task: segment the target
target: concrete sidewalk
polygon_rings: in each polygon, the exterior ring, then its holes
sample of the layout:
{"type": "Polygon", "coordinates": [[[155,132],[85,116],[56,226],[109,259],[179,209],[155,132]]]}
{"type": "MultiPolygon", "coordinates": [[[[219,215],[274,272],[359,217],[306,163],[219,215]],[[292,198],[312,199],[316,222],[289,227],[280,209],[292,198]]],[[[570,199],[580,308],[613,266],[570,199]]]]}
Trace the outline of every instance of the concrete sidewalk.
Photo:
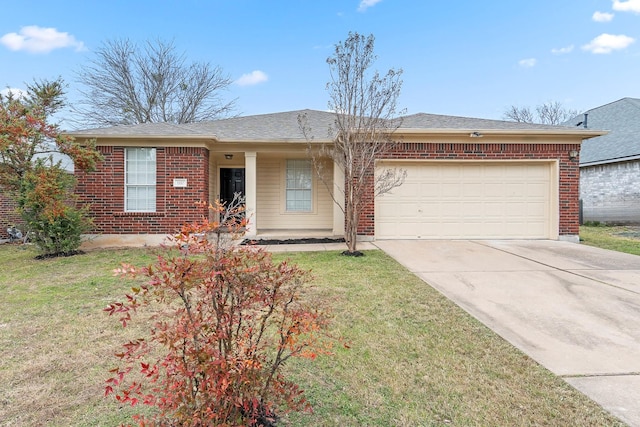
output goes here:
{"type": "Polygon", "coordinates": [[[624,421],[633,426],[640,426],[640,257],[565,242],[551,241],[376,241],[376,245],[511,343],[624,421]]]}

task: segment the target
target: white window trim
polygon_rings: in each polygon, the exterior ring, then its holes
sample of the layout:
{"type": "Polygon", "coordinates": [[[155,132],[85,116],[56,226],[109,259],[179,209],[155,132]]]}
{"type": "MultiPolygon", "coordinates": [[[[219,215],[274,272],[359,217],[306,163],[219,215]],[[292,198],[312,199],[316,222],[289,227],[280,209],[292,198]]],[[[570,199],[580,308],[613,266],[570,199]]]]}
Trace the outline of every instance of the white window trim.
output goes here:
{"type": "Polygon", "coordinates": [[[126,147],[124,153],[124,212],[157,212],[157,151],[155,147],[126,147]],[[153,150],[155,154],[155,158],[156,178],[154,184],[128,184],[127,181],[128,168],[127,161],[128,156],[127,153],[130,150],[139,150],[142,149],[146,149],[153,150]],[[153,187],[156,191],[156,196],[154,200],[154,204],[153,209],[139,210],[141,209],[128,209],[128,193],[129,187],[135,187],[153,187]]]}

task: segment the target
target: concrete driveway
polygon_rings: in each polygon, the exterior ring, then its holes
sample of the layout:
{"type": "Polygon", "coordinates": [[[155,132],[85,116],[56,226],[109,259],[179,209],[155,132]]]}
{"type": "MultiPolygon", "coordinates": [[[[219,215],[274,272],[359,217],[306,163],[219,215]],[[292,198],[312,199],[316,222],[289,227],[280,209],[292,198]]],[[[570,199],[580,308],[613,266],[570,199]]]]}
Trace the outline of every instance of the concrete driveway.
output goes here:
{"type": "Polygon", "coordinates": [[[511,343],[624,421],[633,426],[640,426],[640,257],[560,241],[376,241],[377,246],[511,343]]]}

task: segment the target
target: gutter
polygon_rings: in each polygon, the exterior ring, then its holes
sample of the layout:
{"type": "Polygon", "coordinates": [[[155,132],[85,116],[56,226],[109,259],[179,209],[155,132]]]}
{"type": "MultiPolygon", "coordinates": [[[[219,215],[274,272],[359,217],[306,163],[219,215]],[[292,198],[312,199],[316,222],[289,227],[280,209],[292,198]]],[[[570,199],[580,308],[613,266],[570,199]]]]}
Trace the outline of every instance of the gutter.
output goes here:
{"type": "Polygon", "coordinates": [[[602,165],[609,164],[625,162],[627,161],[640,160],[640,154],[630,156],[611,159],[602,160],[582,163],[578,166],[582,167],[602,165]]]}

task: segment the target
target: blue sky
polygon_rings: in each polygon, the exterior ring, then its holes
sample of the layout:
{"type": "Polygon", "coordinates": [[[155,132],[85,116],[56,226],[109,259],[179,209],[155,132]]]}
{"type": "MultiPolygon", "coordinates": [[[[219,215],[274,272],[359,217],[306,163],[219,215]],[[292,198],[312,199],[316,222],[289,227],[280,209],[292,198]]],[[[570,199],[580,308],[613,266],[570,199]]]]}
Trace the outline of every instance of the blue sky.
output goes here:
{"type": "Polygon", "coordinates": [[[410,114],[420,112],[499,119],[510,105],[534,107],[547,101],[559,101],[569,108],[582,111],[625,97],[640,97],[640,0],[437,1],[433,0],[173,0],[138,1],[130,0],[0,0],[3,18],[0,22],[0,87],[24,88],[24,82],[61,76],[69,85],[69,101],[78,95],[74,73],[92,57],[92,52],[106,40],[125,38],[138,42],[156,38],[171,41],[193,61],[206,61],[219,66],[235,81],[224,96],[237,99],[238,113],[245,115],[301,109],[326,109],[328,98],[325,86],[329,76],[326,60],[337,42],[345,39],[350,31],[376,35],[377,69],[383,72],[390,68],[402,68],[404,84],[399,104],[410,114]]]}

